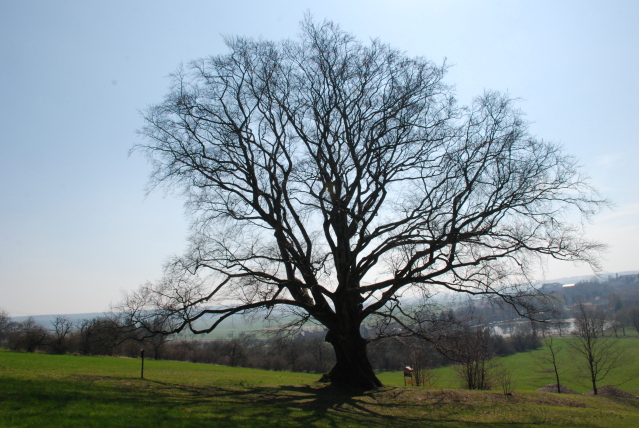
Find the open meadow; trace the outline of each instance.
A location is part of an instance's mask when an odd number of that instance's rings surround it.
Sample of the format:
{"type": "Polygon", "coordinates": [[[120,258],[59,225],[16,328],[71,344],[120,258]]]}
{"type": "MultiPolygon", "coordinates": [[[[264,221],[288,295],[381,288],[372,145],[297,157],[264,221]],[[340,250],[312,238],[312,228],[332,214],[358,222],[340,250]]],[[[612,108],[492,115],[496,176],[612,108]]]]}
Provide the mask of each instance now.
{"type": "MultiPolygon", "coordinates": [[[[520,367],[515,372],[518,385],[514,396],[505,396],[499,391],[473,391],[455,390],[457,385],[450,369],[440,369],[439,387],[432,389],[404,387],[400,373],[384,373],[379,376],[387,386],[377,391],[348,394],[316,382],[319,376],[315,374],[276,372],[179,362],[145,360],[145,380],[140,380],[140,359],[18,353],[1,350],[0,355],[0,426],[67,426],[72,427],[137,426],[329,426],[426,426],[445,427],[510,426],[540,426],[626,427],[639,426],[639,400],[535,392],[530,390],[550,382],[533,380],[534,376],[524,374],[523,368],[530,367],[534,352],[504,358],[502,363],[520,367]]],[[[637,381],[622,388],[635,394],[639,391],[637,381]]]]}
{"type": "MultiPolygon", "coordinates": [[[[540,363],[540,356],[545,352],[544,348],[536,351],[525,352],[494,359],[494,362],[510,370],[516,391],[533,391],[548,384],[555,382],[553,375],[543,372],[543,368],[540,363]]],[[[611,372],[598,386],[614,385],[634,395],[639,397],[639,336],[633,333],[627,337],[619,338],[618,346],[624,350],[628,358],[625,364],[611,372]]],[[[592,390],[591,384],[579,374],[578,365],[583,364],[579,359],[573,356],[567,342],[574,339],[561,339],[555,338],[555,346],[564,348],[558,355],[559,368],[563,372],[560,378],[562,384],[567,386],[578,392],[585,393],[592,390]]],[[[436,386],[442,388],[460,388],[460,382],[452,366],[435,369],[436,386]]],[[[402,372],[390,372],[377,375],[385,385],[404,386],[402,372]]]]}

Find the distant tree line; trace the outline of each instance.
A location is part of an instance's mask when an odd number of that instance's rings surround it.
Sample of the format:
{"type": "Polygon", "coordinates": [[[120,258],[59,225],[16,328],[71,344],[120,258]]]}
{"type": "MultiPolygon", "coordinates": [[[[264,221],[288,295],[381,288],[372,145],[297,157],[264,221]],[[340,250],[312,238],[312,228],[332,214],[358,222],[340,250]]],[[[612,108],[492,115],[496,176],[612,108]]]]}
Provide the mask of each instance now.
{"type": "Polygon", "coordinates": [[[74,323],[67,317],[61,316],[54,319],[48,327],[38,323],[32,316],[21,322],[11,321],[7,316],[0,326],[0,344],[12,350],[31,352],[43,352],[59,354],[71,353],[85,355],[121,355],[132,356],[128,348],[140,348],[129,341],[130,337],[123,336],[118,322],[108,317],[97,317],[89,319],[84,319],[74,323]]]}
{"type": "MultiPolygon", "coordinates": [[[[128,332],[116,318],[105,316],[82,320],[74,323],[65,317],[57,317],[48,328],[29,318],[21,322],[13,322],[4,311],[0,323],[0,345],[16,351],[138,357],[141,349],[145,348],[147,358],[162,359],[274,370],[320,373],[325,373],[336,363],[333,349],[325,340],[326,331],[301,330],[295,333],[284,331],[270,333],[267,338],[248,333],[225,339],[184,339],[173,336],[148,336],[142,331],[128,332]]],[[[531,327],[521,329],[508,337],[498,336],[488,329],[467,324],[458,329],[449,331],[446,339],[437,345],[416,337],[379,339],[368,346],[368,355],[374,370],[395,371],[410,366],[415,369],[423,382],[428,370],[444,365],[468,363],[474,359],[486,360],[538,348],[542,342],[531,327]],[[481,337],[482,345],[478,347],[468,337],[481,337]],[[481,355],[472,353],[481,349],[481,355]]]]}

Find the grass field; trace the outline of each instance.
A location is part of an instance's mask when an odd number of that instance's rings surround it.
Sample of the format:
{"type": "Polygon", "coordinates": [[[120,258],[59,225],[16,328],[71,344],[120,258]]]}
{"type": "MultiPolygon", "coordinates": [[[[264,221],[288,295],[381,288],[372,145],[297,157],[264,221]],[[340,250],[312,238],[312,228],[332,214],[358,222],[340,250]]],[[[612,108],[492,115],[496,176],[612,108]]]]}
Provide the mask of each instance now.
{"type": "MultiPolygon", "coordinates": [[[[497,358],[496,362],[511,370],[516,390],[532,391],[551,383],[556,383],[553,376],[541,372],[539,357],[544,349],[512,355],[504,358],[497,358]]],[[[622,389],[639,397],[639,338],[636,335],[619,339],[619,346],[624,349],[629,358],[628,364],[611,372],[598,386],[609,385],[617,385],[622,389]]],[[[581,363],[577,358],[571,355],[567,342],[573,339],[555,339],[555,346],[564,346],[559,356],[560,368],[564,370],[564,374],[560,377],[561,383],[579,392],[588,392],[593,388],[584,380],[577,370],[577,364],[581,363]]],[[[452,367],[443,367],[435,370],[437,381],[436,386],[442,388],[460,388],[460,383],[452,367]]],[[[391,372],[389,373],[382,373],[378,376],[385,385],[403,386],[403,374],[399,372],[391,372]]]]}
{"type": "MultiPolygon", "coordinates": [[[[377,391],[358,394],[347,394],[314,382],[318,375],[297,373],[273,372],[199,364],[146,360],[145,365],[145,380],[139,379],[140,360],[126,358],[67,356],[18,353],[0,350],[0,425],[7,426],[130,427],[161,426],[308,426],[317,427],[422,426],[451,427],[506,426],[540,426],[627,427],[639,426],[639,400],[540,393],[527,390],[550,382],[537,380],[533,375],[519,374],[530,362],[535,352],[507,357],[502,363],[520,367],[515,371],[519,386],[513,397],[507,397],[497,391],[486,392],[446,389],[449,385],[457,387],[455,378],[445,378],[447,368],[441,371],[440,380],[444,389],[426,389],[395,386],[404,381],[398,373],[384,373],[379,376],[388,386],[377,391]]],[[[633,392],[638,386],[634,384],[623,389],[633,392]]]]}

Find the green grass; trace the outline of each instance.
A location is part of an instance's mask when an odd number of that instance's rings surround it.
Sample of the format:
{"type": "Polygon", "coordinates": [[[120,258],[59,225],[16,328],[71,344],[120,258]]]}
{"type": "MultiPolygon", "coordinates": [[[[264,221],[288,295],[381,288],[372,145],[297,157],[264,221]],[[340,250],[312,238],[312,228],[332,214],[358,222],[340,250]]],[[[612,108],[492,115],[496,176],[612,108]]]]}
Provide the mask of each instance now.
{"type": "Polygon", "coordinates": [[[68,356],[17,353],[0,350],[0,426],[132,427],[159,426],[307,426],[312,427],[355,426],[395,426],[475,427],[482,426],[539,426],[627,427],[639,425],[639,400],[552,394],[520,391],[510,398],[497,392],[463,391],[444,389],[430,390],[389,386],[376,391],[358,394],[347,394],[315,382],[317,375],[232,368],[211,365],[149,360],[145,362],[145,380],[139,379],[140,360],[123,358],[68,356]]]}
{"type": "MultiPolygon", "coordinates": [[[[546,351],[540,350],[521,353],[502,358],[495,359],[496,362],[511,370],[516,391],[533,391],[548,384],[556,382],[552,375],[541,371],[539,355],[546,351]]],[[[599,382],[597,386],[614,385],[634,395],[639,396],[639,337],[632,336],[619,339],[619,347],[624,348],[629,358],[628,364],[612,371],[605,379],[599,382]]],[[[560,369],[565,372],[560,377],[561,383],[579,392],[585,393],[593,389],[576,369],[581,360],[571,354],[571,349],[567,346],[567,342],[574,339],[568,339],[554,338],[555,346],[564,346],[559,356],[560,369]]],[[[437,381],[436,386],[442,388],[460,388],[460,382],[456,373],[452,367],[444,367],[435,370],[437,381]]],[[[379,379],[386,385],[403,386],[403,372],[387,372],[378,374],[379,379]]]]}

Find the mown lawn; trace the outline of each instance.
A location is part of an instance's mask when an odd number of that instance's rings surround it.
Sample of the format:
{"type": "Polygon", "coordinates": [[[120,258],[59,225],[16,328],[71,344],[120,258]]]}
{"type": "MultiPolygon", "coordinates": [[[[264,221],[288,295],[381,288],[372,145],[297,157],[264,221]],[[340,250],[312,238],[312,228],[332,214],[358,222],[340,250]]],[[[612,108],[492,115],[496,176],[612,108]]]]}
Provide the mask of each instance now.
{"type": "Polygon", "coordinates": [[[199,364],[146,360],[145,365],[145,380],[139,379],[140,360],[105,357],[60,356],[0,351],[0,426],[66,426],[70,427],[115,426],[285,426],[339,427],[344,426],[427,426],[443,427],[512,426],[564,426],[609,427],[639,426],[639,400],[552,394],[518,391],[510,398],[495,391],[485,392],[438,389],[431,390],[390,386],[372,392],[347,394],[315,382],[317,375],[253,370],[199,364]]]}

